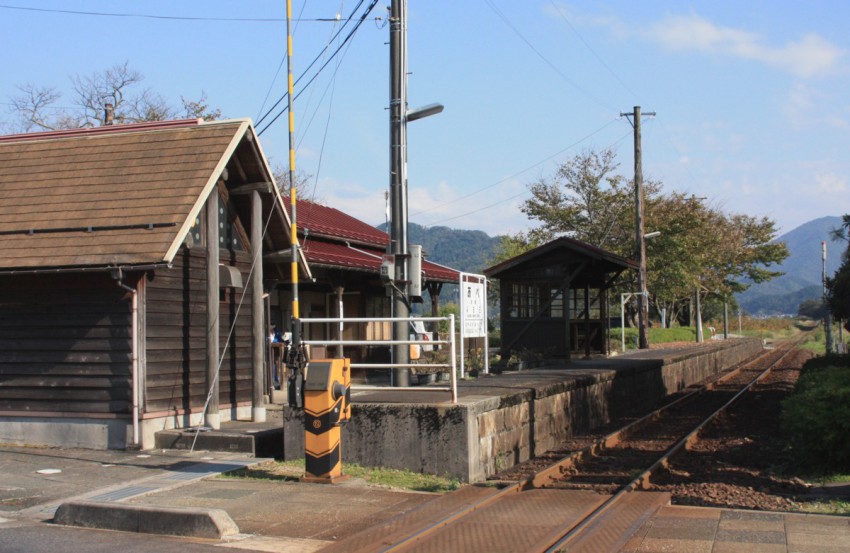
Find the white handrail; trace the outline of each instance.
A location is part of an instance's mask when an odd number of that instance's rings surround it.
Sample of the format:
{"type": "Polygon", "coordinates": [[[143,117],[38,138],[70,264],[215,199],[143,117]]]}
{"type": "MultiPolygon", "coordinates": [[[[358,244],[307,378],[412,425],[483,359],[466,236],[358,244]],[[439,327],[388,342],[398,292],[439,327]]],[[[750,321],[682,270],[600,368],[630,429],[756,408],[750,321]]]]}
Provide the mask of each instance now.
{"type": "MultiPolygon", "coordinates": [[[[457,402],[457,381],[456,358],[455,329],[455,318],[452,314],[447,317],[415,317],[401,318],[397,317],[349,318],[340,317],[332,318],[304,318],[299,321],[304,324],[363,323],[408,321],[435,322],[448,321],[450,327],[449,338],[445,340],[419,340],[415,339],[399,340],[302,340],[302,344],[309,345],[341,346],[354,345],[400,345],[404,344],[435,345],[446,344],[450,346],[450,363],[351,363],[351,368],[364,368],[377,370],[399,368],[450,368],[451,378],[449,387],[436,386],[418,387],[396,387],[388,389],[401,390],[434,391],[451,391],[452,404],[457,402]]],[[[351,386],[355,390],[364,390],[387,389],[386,387],[364,386],[351,386]]]]}

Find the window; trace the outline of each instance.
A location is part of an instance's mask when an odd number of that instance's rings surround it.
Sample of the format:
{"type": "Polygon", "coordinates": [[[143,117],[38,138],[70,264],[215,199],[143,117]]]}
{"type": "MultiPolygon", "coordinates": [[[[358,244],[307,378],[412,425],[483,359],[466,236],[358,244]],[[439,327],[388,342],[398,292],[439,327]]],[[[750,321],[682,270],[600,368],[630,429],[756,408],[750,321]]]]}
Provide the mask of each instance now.
{"type": "MultiPolygon", "coordinates": [[[[585,301],[585,292],[584,288],[576,289],[570,291],[570,315],[572,319],[584,319],[585,301]]],[[[600,319],[601,315],[600,306],[600,293],[599,289],[590,289],[589,308],[590,313],[589,316],[590,319],[600,319]]]]}
{"type": "Polygon", "coordinates": [[[190,237],[192,246],[203,246],[205,241],[204,238],[204,232],[202,222],[202,215],[199,213],[195,220],[195,221],[189,232],[190,237]]]}
{"type": "Polygon", "coordinates": [[[235,219],[231,214],[226,201],[222,198],[219,199],[219,213],[218,217],[219,231],[219,247],[226,249],[231,249],[235,251],[244,251],[245,247],[241,238],[240,234],[236,228],[235,219]]]}

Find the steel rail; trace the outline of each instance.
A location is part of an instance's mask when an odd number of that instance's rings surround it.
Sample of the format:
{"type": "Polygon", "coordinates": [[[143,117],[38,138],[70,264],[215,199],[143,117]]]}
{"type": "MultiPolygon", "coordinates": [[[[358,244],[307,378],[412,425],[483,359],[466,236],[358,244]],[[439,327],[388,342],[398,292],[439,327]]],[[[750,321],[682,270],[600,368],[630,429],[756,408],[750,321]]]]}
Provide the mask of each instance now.
{"type": "MultiPolygon", "coordinates": [[[[522,479],[506,483],[498,492],[467,505],[397,541],[378,550],[383,553],[398,552],[413,546],[416,542],[424,539],[476,512],[502,500],[531,489],[539,489],[558,480],[571,468],[586,456],[615,446],[625,438],[634,434],[650,423],[655,421],[672,408],[706,391],[711,391],[724,382],[737,376],[749,367],[767,358],[775,350],[768,350],[754,358],[740,363],[710,383],[694,387],[691,391],[581,449],[522,479]]],[[[534,551],[556,551],[577,536],[581,530],[595,521],[636,487],[635,481],[642,477],[642,474],[582,517],[550,532],[540,541],[534,551]]],[[[786,342],[788,351],[771,364],[771,368],[780,362],[801,340],[786,342]]],[[[752,385],[771,369],[766,369],[747,386],[752,385]]],[[[737,398],[742,394],[742,390],[733,399],[737,398]]]]}
{"type": "MultiPolygon", "coordinates": [[[[564,532],[558,540],[542,550],[548,553],[554,553],[561,550],[572,541],[580,537],[583,532],[627,495],[637,489],[648,489],[650,482],[651,476],[660,468],[669,466],[670,459],[692,445],[697,441],[699,433],[736,402],[756,384],[765,377],[788,356],[805,336],[783,344],[784,350],[781,355],[771,362],[769,366],[746,384],[730,399],[707,417],[696,427],[672,446],[656,461],[647,469],[619,490],[584,518],[567,527],[563,527],[564,532]]],[[[752,364],[768,356],[771,352],[766,353],[748,364],[752,364]]],[[[727,373],[724,380],[728,380],[732,377],[727,373]]]]}

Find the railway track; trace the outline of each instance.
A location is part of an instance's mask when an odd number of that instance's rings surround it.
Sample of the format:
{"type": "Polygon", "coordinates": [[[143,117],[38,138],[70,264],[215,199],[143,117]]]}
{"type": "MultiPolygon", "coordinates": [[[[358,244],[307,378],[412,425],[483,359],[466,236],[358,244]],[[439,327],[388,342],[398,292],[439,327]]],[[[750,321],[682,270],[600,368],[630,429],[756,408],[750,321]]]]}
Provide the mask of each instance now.
{"type": "Polygon", "coordinates": [[[800,342],[794,340],[781,343],[775,350],[767,350],[758,357],[723,374],[716,380],[686,392],[674,401],[531,474],[508,483],[502,482],[500,488],[473,487],[434,500],[431,512],[420,513],[415,520],[398,521],[385,530],[378,542],[365,540],[360,550],[354,542],[346,544],[346,551],[432,551],[439,552],[477,550],[500,551],[613,551],[661,505],[669,502],[669,493],[631,493],[651,486],[653,475],[667,467],[673,457],[685,451],[697,441],[701,431],[781,362],[800,342]]]}

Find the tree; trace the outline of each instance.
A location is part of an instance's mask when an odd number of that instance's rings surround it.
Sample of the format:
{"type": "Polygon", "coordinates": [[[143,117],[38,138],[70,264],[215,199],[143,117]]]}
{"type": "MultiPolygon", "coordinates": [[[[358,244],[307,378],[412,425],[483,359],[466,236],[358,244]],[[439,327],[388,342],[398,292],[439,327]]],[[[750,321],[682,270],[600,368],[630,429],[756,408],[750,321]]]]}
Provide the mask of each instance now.
{"type": "MultiPolygon", "coordinates": [[[[566,235],[620,253],[627,247],[629,233],[622,225],[633,205],[629,184],[622,176],[614,174],[618,166],[615,160],[615,151],[608,149],[600,152],[587,150],[560,166],[551,180],[543,178],[529,186],[532,197],[526,201],[521,209],[531,220],[540,222],[541,226],[528,234],[541,244],[558,235],[566,235]]],[[[632,252],[634,242],[632,233],[632,252]]]]}
{"type": "Polygon", "coordinates": [[[56,87],[29,84],[17,85],[19,93],[11,98],[12,112],[16,119],[11,127],[20,132],[69,129],[103,124],[105,106],[111,103],[116,124],[173,119],[183,117],[210,120],[221,118],[221,110],[209,108],[206,96],[203,92],[198,100],[191,100],[181,97],[181,108],[174,107],[161,96],[148,88],[140,89],[143,78],[141,73],[129,67],[128,61],[105,70],[87,75],[76,75],[69,77],[74,96],[69,107],[61,107],[56,104],[63,97],[56,87]]]}
{"type": "Polygon", "coordinates": [[[815,320],[822,320],[826,315],[826,306],[822,300],[814,299],[807,299],[800,303],[798,307],[798,316],[805,317],[815,320]]]}
{"type": "MultiPolygon", "coordinates": [[[[321,199],[315,197],[315,190],[312,183],[312,176],[302,171],[298,171],[294,174],[297,199],[306,200],[319,204],[323,203],[321,199]]],[[[290,177],[288,168],[279,164],[275,164],[272,173],[281,195],[288,198],[290,191],[290,177]]]]}
{"type": "MultiPolygon", "coordinates": [[[[732,301],[732,294],[746,289],[751,283],[764,281],[782,274],[770,269],[771,265],[781,262],[789,254],[784,243],[775,243],[776,229],[773,220],[735,214],[727,214],[697,198],[679,193],[663,193],[661,183],[645,181],[645,226],[648,232],[660,232],[659,236],[647,242],[647,283],[651,303],[659,313],[664,309],[674,321],[698,292],[702,299],[710,296],[721,301],[732,301]]],[[[502,239],[496,254],[496,261],[506,259],[560,235],[566,235],[632,259],[635,255],[635,212],[632,182],[616,174],[615,153],[610,150],[597,151],[587,150],[561,165],[551,179],[542,178],[529,186],[531,195],[521,210],[540,226],[502,239]]],[[[634,283],[623,280],[620,292],[634,291],[634,283]]]]}
{"type": "Polygon", "coordinates": [[[827,295],[827,304],[831,313],[836,320],[850,320],[850,213],[843,216],[842,226],[833,231],[833,240],[844,240],[848,245],[842,256],[842,263],[834,275],[826,279],[827,295]]]}

